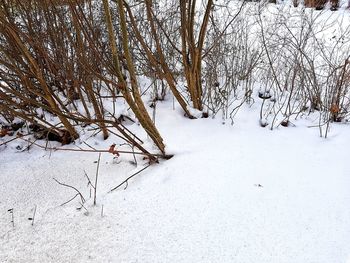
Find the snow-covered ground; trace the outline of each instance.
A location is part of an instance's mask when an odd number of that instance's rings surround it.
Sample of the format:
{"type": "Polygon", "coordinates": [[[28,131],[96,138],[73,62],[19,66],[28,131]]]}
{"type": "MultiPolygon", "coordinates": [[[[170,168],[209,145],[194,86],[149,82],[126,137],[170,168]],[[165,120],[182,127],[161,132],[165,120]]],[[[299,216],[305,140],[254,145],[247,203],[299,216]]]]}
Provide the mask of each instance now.
{"type": "MultiPolygon", "coordinates": [[[[271,130],[267,127],[263,128],[259,125],[260,102],[254,89],[256,101],[251,107],[244,104],[236,115],[233,126],[221,123],[221,114],[217,114],[217,119],[202,119],[190,120],[183,117],[179,109],[173,111],[172,101],[158,102],[156,123],[167,145],[167,152],[175,156],[171,159],[151,166],[114,191],[109,191],[131,175],[147,166],[147,162],[138,156],[137,165],[133,164],[133,156],[123,154],[117,159],[110,153],[102,153],[97,188],[97,206],[93,205],[92,192],[85,174],[94,182],[98,157],[98,153],[62,151],[48,151],[32,146],[29,151],[21,151],[28,143],[17,139],[6,145],[1,145],[9,136],[0,139],[0,262],[194,262],[277,263],[350,263],[350,201],[349,130],[349,120],[336,124],[331,124],[327,140],[319,137],[319,113],[299,115],[299,120],[289,119],[292,125],[271,130]],[[76,192],[55,182],[54,178],[60,182],[76,187],[87,201],[82,209],[78,197],[63,206],[76,192]]],[[[93,132],[86,126],[75,145],[68,145],[61,148],[90,149],[83,141],[96,149],[107,150],[114,143],[121,143],[113,134],[107,141],[103,141],[100,134],[95,137],[91,136],[93,132]]],[[[348,12],[344,7],[335,15],[330,16],[325,21],[339,21],[332,28],[321,33],[328,37],[339,34],[349,25],[348,12]]],[[[153,147],[138,125],[129,123],[128,127],[142,137],[148,150],[153,147]]],[[[293,10],[304,12],[303,7],[293,10]]],[[[106,110],[113,105],[105,105],[106,110]]]]}
{"type": "MultiPolygon", "coordinates": [[[[71,189],[58,185],[52,178],[76,187],[89,199],[89,190],[84,169],[93,181],[98,153],[68,152],[46,152],[35,147],[29,152],[16,153],[17,140],[0,150],[0,262],[181,262],[328,263],[350,263],[350,207],[349,124],[333,124],[328,139],[318,137],[318,128],[306,127],[314,124],[312,116],[293,122],[297,126],[272,130],[258,126],[259,105],[241,109],[233,126],[221,124],[218,120],[207,119],[187,120],[180,113],[172,111],[171,102],[158,104],[157,124],[166,141],[168,152],[176,154],[172,159],[150,167],[129,181],[128,187],[107,193],[134,172],[144,167],[145,163],[140,158],[137,167],[130,163],[131,156],[122,156],[116,161],[110,153],[102,154],[97,191],[97,206],[93,207],[91,198],[85,204],[85,209],[78,210],[78,198],[63,206],[59,206],[76,194],[71,189]],[[33,225],[29,219],[37,206],[33,225]],[[14,227],[11,222],[11,214],[7,209],[13,209],[14,227]]],[[[94,137],[87,141],[99,149],[106,149],[114,142],[112,136],[105,143],[94,137]]]]}

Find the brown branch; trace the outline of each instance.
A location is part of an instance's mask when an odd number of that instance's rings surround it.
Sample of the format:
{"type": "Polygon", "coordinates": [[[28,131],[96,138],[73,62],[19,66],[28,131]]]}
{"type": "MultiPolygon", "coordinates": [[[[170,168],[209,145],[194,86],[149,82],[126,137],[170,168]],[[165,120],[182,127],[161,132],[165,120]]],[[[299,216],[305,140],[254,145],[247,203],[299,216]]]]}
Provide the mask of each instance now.
{"type": "MultiPolygon", "coordinates": [[[[80,149],[64,148],[50,147],[46,147],[36,143],[34,143],[29,140],[23,138],[19,138],[27,142],[31,143],[36,146],[43,149],[54,151],[64,151],[81,152],[100,153],[110,153],[110,151],[108,150],[102,150],[98,149],[94,150],[88,149],[80,149]]],[[[126,151],[122,151],[118,150],[118,153],[141,155],[149,157],[157,157],[166,159],[170,159],[174,156],[170,154],[162,155],[164,154],[156,154],[140,152],[126,151]]]]}

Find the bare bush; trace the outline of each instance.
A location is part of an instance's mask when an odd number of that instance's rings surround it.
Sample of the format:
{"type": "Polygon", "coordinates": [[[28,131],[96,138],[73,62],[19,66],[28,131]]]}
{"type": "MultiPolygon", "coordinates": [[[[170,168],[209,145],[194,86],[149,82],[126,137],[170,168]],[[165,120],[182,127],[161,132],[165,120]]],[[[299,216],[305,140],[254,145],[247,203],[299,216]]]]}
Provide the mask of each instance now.
{"type": "MultiPolygon", "coordinates": [[[[94,1],[83,3],[72,0],[61,6],[57,6],[50,2],[33,1],[28,4],[21,1],[5,1],[1,2],[0,69],[0,85],[1,114],[9,120],[18,117],[49,132],[57,134],[62,143],[68,143],[75,139],[79,136],[75,125],[97,124],[100,128],[104,138],[108,138],[108,129],[117,129],[123,139],[143,152],[148,153],[141,145],[142,142],[119,121],[119,116],[115,116],[113,112],[105,108],[106,98],[110,98],[115,102],[121,87],[114,73],[115,69],[113,62],[112,54],[109,50],[106,27],[103,10],[100,4],[96,5],[94,1]],[[95,17],[96,13],[101,13],[99,17],[95,17]]],[[[146,110],[142,116],[130,105],[137,118],[160,150],[164,153],[164,146],[160,137],[154,137],[150,132],[156,133],[155,127],[150,118],[145,125],[147,114],[146,110]]],[[[127,96],[134,96],[126,87],[122,97],[130,104],[127,96]]],[[[117,58],[118,62],[126,56],[125,52],[117,58]]],[[[139,98],[139,107],[143,107],[142,103],[139,98]]],[[[131,70],[128,64],[127,73],[131,70]]]]}

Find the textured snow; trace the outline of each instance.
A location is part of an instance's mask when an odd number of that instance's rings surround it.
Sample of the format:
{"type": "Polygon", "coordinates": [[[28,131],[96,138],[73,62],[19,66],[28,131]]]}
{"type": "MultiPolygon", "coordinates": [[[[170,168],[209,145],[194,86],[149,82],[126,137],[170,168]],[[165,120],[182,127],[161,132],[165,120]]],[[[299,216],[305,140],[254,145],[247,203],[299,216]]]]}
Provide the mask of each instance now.
{"type": "MultiPolygon", "coordinates": [[[[98,153],[47,151],[33,147],[29,152],[18,152],[15,147],[28,145],[18,140],[0,147],[0,262],[212,262],[267,263],[350,263],[350,208],[349,123],[332,124],[328,139],[320,138],[318,127],[317,115],[303,116],[298,120],[291,120],[296,127],[280,127],[272,131],[259,125],[260,104],[256,103],[250,107],[244,104],[235,118],[233,126],[223,125],[219,119],[204,119],[190,120],[183,117],[178,106],[174,112],[172,102],[157,103],[156,123],[167,144],[167,152],[175,154],[173,158],[150,167],[129,181],[128,185],[110,193],[108,191],[147,164],[139,157],[137,167],[129,162],[134,160],[131,155],[123,155],[117,160],[109,153],[102,154],[97,193],[97,207],[93,205],[84,171],[94,180],[98,153]],[[77,210],[79,198],[65,205],[60,205],[75,195],[74,191],[57,184],[53,178],[78,188],[88,200],[83,209],[77,210]],[[14,227],[11,222],[9,209],[13,209],[14,227]],[[36,206],[35,223],[27,219],[32,217],[36,206]]],[[[106,141],[101,140],[101,135],[91,137],[92,132],[85,131],[80,138],[94,147],[106,150],[117,139],[112,136],[106,141]]],[[[339,13],[340,18],[334,14],[326,20],[339,20],[337,34],[349,25],[348,11],[342,9],[339,13]]],[[[117,102],[115,115],[128,114],[117,102]]],[[[151,144],[147,137],[138,131],[148,148],[151,144]]],[[[141,130],[136,124],[128,124],[134,130],[141,130]]],[[[111,112],[115,110],[112,104],[105,107],[111,112]]],[[[190,109],[192,114],[200,116],[201,112],[190,109]]],[[[77,141],[78,146],[90,149],[77,141]]],[[[324,31],[331,37],[334,32],[324,31]]],[[[0,139],[0,144],[9,137],[0,139]]]]}
{"type": "MultiPolygon", "coordinates": [[[[84,169],[94,180],[98,153],[47,152],[39,149],[20,153],[14,152],[15,142],[5,149],[0,148],[0,262],[229,262],[310,263],[349,262],[350,256],[350,169],[348,163],[350,143],[348,139],[349,126],[345,124],[332,125],[329,139],[318,138],[318,128],[306,128],[313,120],[306,118],[295,122],[296,127],[282,128],[273,131],[260,127],[258,121],[258,106],[241,110],[234,126],[223,125],[217,120],[205,119],[189,120],[172,110],[171,103],[158,104],[157,124],[167,143],[168,151],[176,154],[172,159],[150,167],[130,181],[128,187],[108,193],[111,188],[117,185],[125,178],[146,165],[139,159],[138,168],[129,163],[131,156],[123,156],[116,162],[111,154],[102,154],[98,191],[97,207],[93,207],[91,198],[85,205],[87,210],[76,210],[78,199],[64,206],[59,206],[74,195],[73,191],[54,182],[52,178],[76,186],[88,199],[89,193],[84,176],[84,169]],[[32,217],[35,204],[37,208],[34,225],[27,218],[32,217]],[[15,228],[11,223],[10,208],[14,208],[15,228]],[[101,218],[102,205],[105,214],[101,218]]],[[[98,148],[105,148],[113,140],[102,142],[96,139],[89,139],[98,148]]]]}

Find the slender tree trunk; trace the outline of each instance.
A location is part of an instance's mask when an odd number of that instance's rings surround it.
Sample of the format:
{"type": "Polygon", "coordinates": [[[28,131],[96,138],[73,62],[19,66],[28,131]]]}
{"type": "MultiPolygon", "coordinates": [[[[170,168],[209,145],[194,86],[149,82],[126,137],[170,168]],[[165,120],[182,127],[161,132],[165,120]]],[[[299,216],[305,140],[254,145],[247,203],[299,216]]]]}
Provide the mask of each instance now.
{"type": "Polygon", "coordinates": [[[118,86],[124,97],[142,126],[153,141],[164,155],[165,153],[165,146],[162,138],[149,115],[141,98],[136,77],[135,69],[129,49],[127,27],[123,3],[123,0],[117,0],[119,15],[119,19],[122,36],[122,43],[124,54],[123,54],[126,59],[128,69],[130,77],[131,93],[127,87],[127,84],[123,76],[119,60],[119,56],[116,44],[108,0],[103,0],[104,9],[109,37],[110,45],[112,53],[115,71],[119,81],[118,86]]]}
{"type": "Polygon", "coordinates": [[[202,53],[210,15],[213,5],[213,0],[208,0],[205,11],[199,34],[197,44],[196,42],[194,29],[195,19],[195,9],[196,1],[194,0],[190,1],[180,0],[181,26],[182,55],[182,59],[184,68],[184,71],[187,83],[187,88],[189,92],[194,108],[202,111],[203,109],[202,95],[203,95],[201,74],[202,58],[202,53]]]}
{"type": "MultiPolygon", "coordinates": [[[[84,74],[86,78],[84,81],[85,85],[85,89],[94,109],[95,114],[97,119],[104,119],[103,116],[103,112],[102,112],[95,95],[93,89],[93,79],[88,75],[90,75],[88,71],[84,68],[80,69],[84,74]]],[[[88,62],[85,55],[86,50],[84,50],[83,40],[82,37],[80,25],[76,19],[76,16],[74,15],[74,11],[72,6],[70,6],[72,14],[73,20],[73,24],[75,28],[76,32],[77,44],[78,45],[77,50],[78,56],[82,62],[83,66],[88,64],[88,62]]],[[[105,123],[101,122],[103,123],[99,123],[99,125],[102,131],[104,139],[107,139],[109,135],[105,123]]]]}
{"type": "Polygon", "coordinates": [[[7,29],[9,34],[10,34],[20,49],[23,54],[29,62],[32,73],[36,77],[40,84],[44,94],[42,96],[57,115],[60,120],[70,135],[73,139],[77,139],[79,136],[75,129],[68,120],[62,114],[58,114],[62,111],[57,104],[40,70],[39,66],[31,55],[29,51],[22,41],[13,29],[8,27],[7,29]]]}

